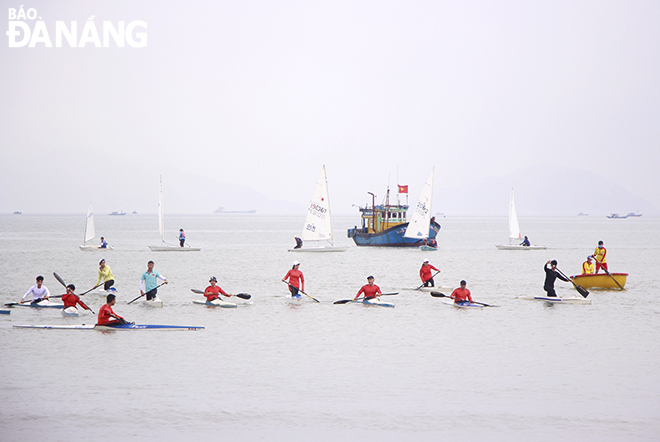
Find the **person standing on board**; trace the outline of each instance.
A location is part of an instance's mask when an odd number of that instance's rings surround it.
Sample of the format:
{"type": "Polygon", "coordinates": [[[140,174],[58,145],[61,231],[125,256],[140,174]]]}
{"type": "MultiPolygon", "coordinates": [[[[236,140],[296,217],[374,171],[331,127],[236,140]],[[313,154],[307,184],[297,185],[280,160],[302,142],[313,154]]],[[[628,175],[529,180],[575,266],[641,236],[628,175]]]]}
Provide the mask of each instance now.
{"type": "Polygon", "coordinates": [[[420,277],[423,283],[423,287],[434,287],[434,281],[432,271],[433,270],[440,272],[440,270],[429,264],[429,259],[424,259],[422,266],[420,270],[420,277]]]}
{"type": "Polygon", "coordinates": [[[602,240],[598,242],[598,245],[593,255],[596,262],[596,269],[595,273],[597,274],[602,267],[607,273],[608,269],[606,259],[606,255],[607,251],[603,244],[604,244],[602,240]]]}
{"type": "Polygon", "coordinates": [[[205,290],[204,295],[207,299],[207,303],[208,302],[218,299],[220,294],[224,295],[229,298],[231,295],[223,291],[220,287],[216,285],[217,281],[216,277],[212,276],[209,281],[210,285],[205,290]]]}
{"type": "Polygon", "coordinates": [[[587,258],[587,260],[583,263],[582,268],[582,274],[594,274],[594,265],[592,261],[592,257],[590,254],[587,258]]]}
{"type": "Polygon", "coordinates": [[[115,314],[112,308],[116,302],[116,298],[114,294],[109,294],[106,299],[107,301],[99,310],[97,324],[95,325],[108,326],[113,326],[127,324],[127,322],[124,318],[120,316],[115,314]]]}
{"type": "Polygon", "coordinates": [[[44,277],[42,276],[37,276],[36,281],[36,285],[32,286],[23,296],[20,303],[24,303],[25,299],[32,293],[33,298],[31,302],[33,305],[41,301],[50,297],[50,293],[46,286],[43,285],[44,277]]]}
{"type": "Polygon", "coordinates": [[[286,283],[288,278],[288,286],[292,297],[297,298],[301,298],[299,291],[304,291],[304,278],[303,273],[299,270],[300,262],[294,260],[292,269],[288,271],[284,278],[281,280],[286,283]]]}
{"type": "Polygon", "coordinates": [[[62,295],[61,299],[64,303],[63,310],[69,307],[73,307],[77,309],[76,305],[78,304],[86,310],[91,310],[87,305],[83,303],[81,299],[74,293],[75,289],[75,285],[69,284],[66,288],[66,294],[62,295]]]}
{"type": "Polygon", "coordinates": [[[104,237],[101,237],[100,240],[101,243],[100,248],[106,249],[108,247],[108,243],[104,240],[104,237]]]}
{"type": "Polygon", "coordinates": [[[99,262],[98,278],[94,286],[98,286],[101,281],[104,280],[104,290],[107,291],[114,285],[114,277],[110,268],[105,262],[102,258],[99,262]]]}
{"type": "Polygon", "coordinates": [[[361,288],[355,296],[353,300],[357,300],[361,294],[364,294],[364,300],[376,298],[377,296],[382,294],[380,287],[374,284],[374,277],[370,275],[367,278],[368,284],[361,287],[361,288]]]}
{"type": "Polygon", "coordinates": [[[558,278],[566,282],[571,282],[566,278],[558,273],[556,268],[557,264],[557,260],[547,261],[544,267],[546,275],[543,289],[547,292],[547,297],[557,297],[554,287],[555,280],[558,278]],[[549,263],[551,267],[548,268],[549,263]]]}
{"type": "Polygon", "coordinates": [[[180,243],[180,247],[184,247],[185,239],[186,239],[185,234],[183,229],[180,229],[179,232],[179,238],[178,238],[180,243]]]}
{"type": "Polygon", "coordinates": [[[166,278],[158,272],[153,270],[154,266],[154,262],[149,260],[147,271],[142,274],[139,284],[140,288],[140,292],[142,296],[146,296],[147,301],[151,300],[156,297],[157,291],[157,279],[163,280],[165,284],[169,284],[166,278]]]}
{"type": "Polygon", "coordinates": [[[523,246],[530,246],[531,244],[527,236],[525,236],[523,241],[522,241],[520,245],[523,246]]]}
{"type": "Polygon", "coordinates": [[[461,279],[460,283],[460,287],[455,289],[451,294],[450,298],[454,299],[454,304],[458,304],[466,302],[473,302],[470,290],[466,288],[466,281],[461,279]]]}

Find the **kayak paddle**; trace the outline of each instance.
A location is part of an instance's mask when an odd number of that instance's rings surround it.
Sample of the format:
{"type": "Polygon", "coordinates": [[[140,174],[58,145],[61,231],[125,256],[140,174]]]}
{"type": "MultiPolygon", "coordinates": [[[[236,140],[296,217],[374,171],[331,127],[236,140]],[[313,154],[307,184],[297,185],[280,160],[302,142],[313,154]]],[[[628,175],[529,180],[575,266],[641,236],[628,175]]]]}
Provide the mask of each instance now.
{"type": "MultiPolygon", "coordinates": [[[[79,296],[74,293],[73,293],[76,297],[81,305],[85,308],[92,312],[94,314],[96,313],[82,301],[79,296]]],[[[54,277],[66,288],[67,288],[67,286],[63,280],[57,273],[53,272],[54,277]]],[[[61,295],[57,296],[53,296],[56,297],[60,297],[60,298],[65,295],[61,295]]]]}
{"type": "MultiPolygon", "coordinates": [[[[426,283],[425,281],[424,283],[415,289],[416,290],[420,290],[426,283]]],[[[433,275],[432,275],[431,279],[435,277],[439,272],[440,274],[440,271],[438,271],[433,275]]]]}
{"type": "MultiPolygon", "coordinates": [[[[431,296],[436,297],[444,297],[452,299],[450,298],[452,297],[439,292],[431,292],[431,296]]],[[[492,305],[475,301],[471,301],[472,303],[481,305],[485,307],[498,307],[500,306],[494,305],[492,305]]]]}
{"type": "MultiPolygon", "coordinates": [[[[127,305],[132,303],[140,298],[145,295],[147,294],[145,293],[144,293],[135,298],[127,303],[127,305]]],[[[156,286],[156,288],[158,288],[165,284],[165,282],[162,283],[156,286]]]]}
{"type": "MultiPolygon", "coordinates": [[[[304,292],[303,290],[298,289],[300,292],[317,302],[320,303],[320,301],[304,292]]],[[[296,288],[296,287],[285,281],[282,282],[284,282],[288,285],[292,287],[296,288]]]]}
{"type": "MultiPolygon", "coordinates": [[[[353,299],[347,299],[343,300],[336,301],[332,304],[345,304],[355,300],[353,299]]],[[[383,296],[387,296],[398,295],[398,292],[393,292],[395,293],[384,293],[377,296],[375,297],[383,296]]],[[[356,301],[359,300],[364,299],[364,297],[360,297],[360,298],[355,299],[356,301]]]]}
{"type": "MultiPolygon", "coordinates": [[[[239,293],[237,294],[230,294],[230,296],[235,296],[244,299],[250,299],[251,297],[251,295],[246,293],[239,293]]],[[[191,289],[192,292],[199,294],[205,294],[205,292],[201,290],[195,289],[191,289]]]]}

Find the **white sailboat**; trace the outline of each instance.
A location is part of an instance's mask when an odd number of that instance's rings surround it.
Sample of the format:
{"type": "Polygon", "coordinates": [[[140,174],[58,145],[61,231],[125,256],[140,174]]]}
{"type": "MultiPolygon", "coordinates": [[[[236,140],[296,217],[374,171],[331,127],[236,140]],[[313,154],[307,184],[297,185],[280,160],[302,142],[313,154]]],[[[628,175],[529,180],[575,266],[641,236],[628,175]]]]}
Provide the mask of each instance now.
{"type": "MultiPolygon", "coordinates": [[[[434,176],[434,168],[433,168],[423,188],[417,203],[413,210],[411,220],[403,236],[409,238],[427,240],[429,234],[431,218],[432,208],[433,182],[434,176]]],[[[438,248],[427,245],[422,245],[419,250],[428,251],[434,251],[438,248]]]]}
{"type": "Polygon", "coordinates": [[[523,238],[520,230],[514,199],[514,192],[512,187],[510,196],[509,219],[509,244],[501,245],[496,245],[497,248],[501,250],[539,250],[546,249],[546,246],[538,245],[533,245],[525,246],[521,245],[523,238]]]}
{"type": "Polygon", "coordinates": [[[164,223],[163,202],[162,179],[162,174],[160,177],[159,200],[158,208],[159,224],[159,231],[161,239],[161,244],[157,246],[148,246],[153,251],[174,251],[178,252],[199,251],[202,249],[188,246],[181,247],[177,245],[167,243],[164,239],[164,223]]]}
{"type": "Polygon", "coordinates": [[[109,250],[114,250],[113,246],[109,246],[105,248],[95,245],[87,244],[87,242],[93,240],[95,237],[95,228],[93,212],[91,204],[90,204],[87,211],[84,239],[83,245],[79,246],[80,250],[85,251],[93,251],[100,250],[104,251],[109,250]]]}
{"type": "Polygon", "coordinates": [[[304,245],[300,248],[288,250],[292,252],[342,252],[348,250],[348,247],[335,246],[332,225],[325,166],[323,166],[321,173],[316,183],[315,188],[309,206],[301,237],[304,245]],[[313,246],[307,247],[308,243],[312,242],[313,246]]]}

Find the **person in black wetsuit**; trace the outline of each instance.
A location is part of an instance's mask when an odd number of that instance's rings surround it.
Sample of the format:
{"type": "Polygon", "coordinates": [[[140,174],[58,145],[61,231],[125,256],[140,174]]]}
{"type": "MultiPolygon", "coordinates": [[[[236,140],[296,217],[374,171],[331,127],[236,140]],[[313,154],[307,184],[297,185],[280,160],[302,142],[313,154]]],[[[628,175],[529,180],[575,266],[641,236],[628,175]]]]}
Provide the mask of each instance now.
{"type": "Polygon", "coordinates": [[[557,261],[555,260],[546,262],[544,269],[546,275],[543,289],[547,292],[547,297],[557,297],[554,287],[555,280],[558,278],[564,281],[569,282],[569,280],[561,275],[556,271],[557,261]],[[551,267],[548,268],[549,263],[551,267]]]}

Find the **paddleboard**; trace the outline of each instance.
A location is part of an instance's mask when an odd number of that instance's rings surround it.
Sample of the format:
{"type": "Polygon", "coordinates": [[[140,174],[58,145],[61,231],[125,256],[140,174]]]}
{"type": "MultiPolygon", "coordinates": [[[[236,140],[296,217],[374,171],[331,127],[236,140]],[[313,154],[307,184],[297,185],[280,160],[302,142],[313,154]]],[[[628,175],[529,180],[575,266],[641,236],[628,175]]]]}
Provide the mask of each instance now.
{"type": "Polygon", "coordinates": [[[205,305],[213,307],[232,308],[236,308],[238,304],[231,303],[220,299],[216,299],[212,301],[200,300],[194,300],[192,301],[194,304],[205,305]]]}
{"type": "Polygon", "coordinates": [[[126,324],[118,326],[108,326],[88,325],[83,324],[79,325],[13,325],[13,328],[32,329],[44,329],[67,330],[144,330],[148,329],[155,330],[201,330],[206,327],[200,326],[184,326],[140,324],[126,324]]]}
{"type": "Polygon", "coordinates": [[[376,297],[376,298],[357,300],[352,300],[351,303],[357,303],[365,305],[369,305],[387,307],[395,307],[395,305],[381,300],[380,298],[376,297]]]}
{"type": "Polygon", "coordinates": [[[482,309],[485,307],[483,305],[472,303],[468,301],[468,302],[455,303],[454,301],[449,299],[446,299],[442,301],[445,304],[454,306],[456,308],[469,309],[473,308],[482,309]]]}
{"type": "Polygon", "coordinates": [[[591,300],[580,297],[566,297],[562,298],[558,297],[546,297],[536,296],[538,297],[530,296],[519,296],[518,299],[528,300],[535,301],[540,301],[552,303],[556,303],[569,304],[567,303],[576,304],[591,304],[591,300]]]}

